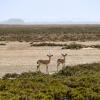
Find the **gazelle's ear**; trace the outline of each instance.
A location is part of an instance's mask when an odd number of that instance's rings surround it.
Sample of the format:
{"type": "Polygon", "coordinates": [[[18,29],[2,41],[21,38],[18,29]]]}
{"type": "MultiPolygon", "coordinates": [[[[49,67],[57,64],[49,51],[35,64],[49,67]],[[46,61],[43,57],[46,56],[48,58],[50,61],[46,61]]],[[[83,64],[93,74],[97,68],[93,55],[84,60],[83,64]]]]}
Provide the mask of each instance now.
{"type": "Polygon", "coordinates": [[[52,57],[54,55],[49,55],[49,57],[52,57]]]}

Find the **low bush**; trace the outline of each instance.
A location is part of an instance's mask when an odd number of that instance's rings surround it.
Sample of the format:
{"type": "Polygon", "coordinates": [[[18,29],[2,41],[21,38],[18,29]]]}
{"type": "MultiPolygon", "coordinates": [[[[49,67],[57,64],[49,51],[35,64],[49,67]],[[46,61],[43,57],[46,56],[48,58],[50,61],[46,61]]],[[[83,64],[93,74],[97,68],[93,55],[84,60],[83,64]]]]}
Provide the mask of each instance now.
{"type": "Polygon", "coordinates": [[[68,45],[67,45],[61,48],[64,49],[80,49],[86,47],[86,46],[80,44],[72,43],[68,45]]]}
{"type": "Polygon", "coordinates": [[[92,45],[89,47],[95,48],[99,48],[100,50],[100,45],[92,45]]]}
{"type": "Polygon", "coordinates": [[[5,46],[3,45],[7,45],[4,43],[0,43],[0,45],[5,46]]]}
{"type": "Polygon", "coordinates": [[[19,75],[15,73],[10,73],[12,74],[8,73],[4,75],[3,78],[3,79],[16,78],[19,76],[19,75]]]}

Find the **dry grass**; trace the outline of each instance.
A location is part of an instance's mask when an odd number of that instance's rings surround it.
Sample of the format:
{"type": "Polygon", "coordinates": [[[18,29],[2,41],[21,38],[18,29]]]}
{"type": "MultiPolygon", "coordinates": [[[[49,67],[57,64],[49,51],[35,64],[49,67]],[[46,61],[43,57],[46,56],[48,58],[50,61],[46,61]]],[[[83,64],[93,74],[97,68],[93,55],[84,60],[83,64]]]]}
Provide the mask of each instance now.
{"type": "Polygon", "coordinates": [[[45,26],[41,25],[35,25],[37,26],[33,25],[33,26],[31,25],[27,26],[29,25],[23,26],[25,25],[21,26],[21,25],[18,26],[14,25],[16,26],[4,25],[0,25],[0,40],[3,41],[28,41],[26,42],[31,41],[35,41],[39,42],[38,41],[42,42],[45,41],[93,41],[91,40],[95,41],[100,40],[100,25],[43,25],[45,26]]]}

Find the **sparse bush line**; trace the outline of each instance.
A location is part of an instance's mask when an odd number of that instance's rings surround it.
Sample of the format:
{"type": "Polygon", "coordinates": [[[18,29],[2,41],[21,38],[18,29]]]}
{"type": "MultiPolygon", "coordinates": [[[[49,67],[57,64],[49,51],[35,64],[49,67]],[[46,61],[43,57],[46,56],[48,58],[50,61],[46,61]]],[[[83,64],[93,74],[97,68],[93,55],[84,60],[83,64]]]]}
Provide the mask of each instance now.
{"type": "Polygon", "coordinates": [[[50,43],[44,43],[46,42],[42,43],[43,42],[39,43],[30,43],[31,46],[38,46],[36,47],[41,46],[63,46],[67,44],[62,44],[50,43]]]}
{"type": "Polygon", "coordinates": [[[43,42],[39,43],[32,43],[31,41],[30,45],[31,47],[36,46],[34,47],[45,46],[59,46],[63,48],[61,49],[79,49],[91,47],[92,48],[98,48],[99,50],[100,46],[99,44],[97,45],[85,45],[74,43],[74,42],[69,44],[65,43],[67,44],[62,44],[58,43],[60,44],[54,43],[47,43],[43,42]]]}

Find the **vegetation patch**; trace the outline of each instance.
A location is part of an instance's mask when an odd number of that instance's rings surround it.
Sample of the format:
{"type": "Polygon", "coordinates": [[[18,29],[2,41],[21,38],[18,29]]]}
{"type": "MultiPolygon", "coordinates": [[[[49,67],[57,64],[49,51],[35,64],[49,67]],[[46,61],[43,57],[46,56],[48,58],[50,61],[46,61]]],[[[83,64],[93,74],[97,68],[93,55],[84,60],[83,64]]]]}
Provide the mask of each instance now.
{"type": "Polygon", "coordinates": [[[88,47],[87,46],[80,44],[74,43],[70,43],[72,44],[66,45],[63,47],[61,48],[64,49],[80,49],[88,47]]]}
{"type": "Polygon", "coordinates": [[[65,43],[66,44],[62,44],[58,43],[60,44],[56,43],[45,43],[47,42],[35,43],[32,42],[30,43],[31,47],[33,46],[37,47],[42,46],[59,46],[63,48],[61,49],[74,49],[78,50],[76,49],[88,48],[88,47],[92,48],[96,48],[100,49],[100,45],[99,44],[97,45],[86,45],[78,44],[74,42],[69,44],[65,43]]]}
{"type": "Polygon", "coordinates": [[[74,43],[74,42],[70,44],[63,44],[51,43],[30,43],[32,47],[33,46],[61,46],[63,50],[64,49],[77,49],[86,48],[87,46],[80,44],[74,43]]]}
{"type": "Polygon", "coordinates": [[[35,43],[35,41],[39,42],[48,41],[95,41],[100,40],[100,25],[12,25],[14,26],[6,25],[0,25],[0,41],[25,41],[29,42],[34,41],[35,43]]]}
{"type": "Polygon", "coordinates": [[[1,100],[39,100],[100,100],[100,64],[95,63],[93,64],[88,64],[73,66],[74,67],[68,66],[57,73],[52,75],[46,75],[40,72],[27,72],[20,74],[7,74],[1,79],[0,80],[0,96],[1,100]]]}
{"type": "Polygon", "coordinates": [[[89,47],[93,48],[97,48],[100,49],[100,45],[92,45],[89,47]]]}
{"type": "Polygon", "coordinates": [[[67,44],[61,44],[51,43],[47,43],[43,42],[45,43],[30,43],[32,47],[33,46],[63,46],[67,44]]]}
{"type": "Polygon", "coordinates": [[[5,43],[0,43],[1,46],[5,46],[7,44],[5,43]]]}

